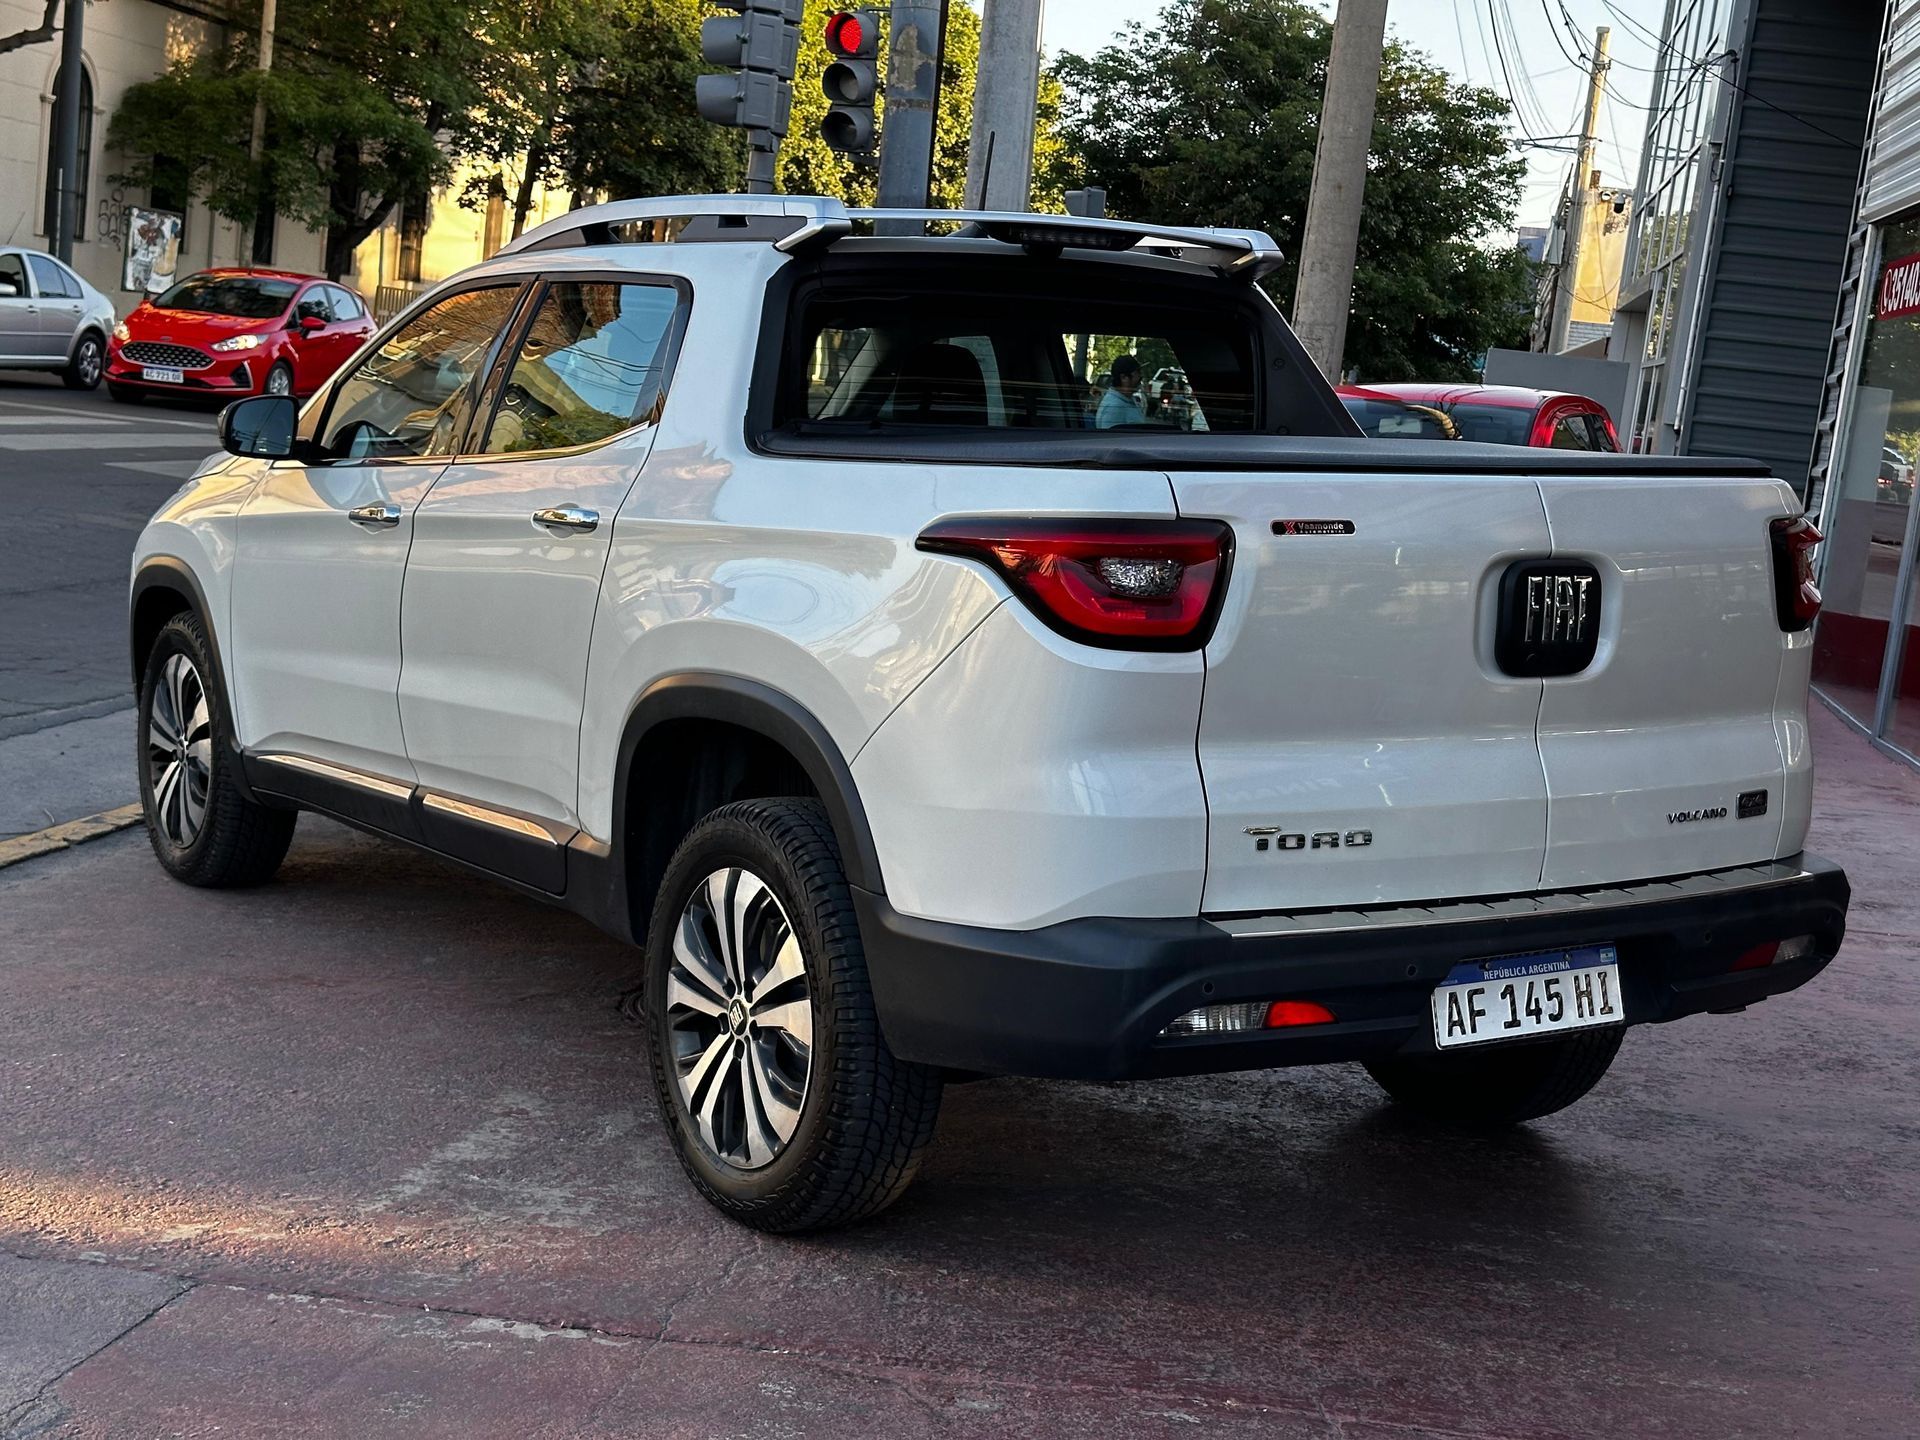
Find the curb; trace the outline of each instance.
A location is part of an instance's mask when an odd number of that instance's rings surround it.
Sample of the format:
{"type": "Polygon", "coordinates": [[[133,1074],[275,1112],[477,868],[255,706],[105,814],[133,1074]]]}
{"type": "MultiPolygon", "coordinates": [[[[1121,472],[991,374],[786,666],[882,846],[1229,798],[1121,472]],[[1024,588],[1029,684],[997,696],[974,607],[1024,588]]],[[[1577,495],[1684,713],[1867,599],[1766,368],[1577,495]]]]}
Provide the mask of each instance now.
{"type": "Polygon", "coordinates": [[[42,855],[74,846],[140,824],[143,818],[143,806],[134,803],[0,842],[0,869],[42,855]]]}

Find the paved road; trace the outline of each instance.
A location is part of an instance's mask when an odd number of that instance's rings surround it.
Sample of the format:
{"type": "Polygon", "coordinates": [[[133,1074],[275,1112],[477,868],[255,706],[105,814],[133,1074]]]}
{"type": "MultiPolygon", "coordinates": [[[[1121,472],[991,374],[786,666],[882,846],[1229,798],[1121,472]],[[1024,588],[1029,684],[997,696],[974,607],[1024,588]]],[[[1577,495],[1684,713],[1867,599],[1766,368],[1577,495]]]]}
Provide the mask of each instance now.
{"type": "Polygon", "coordinates": [[[0,489],[8,522],[0,532],[0,791],[0,838],[134,800],[131,682],[126,646],[126,588],[132,545],[147,518],[215,446],[213,411],[152,403],[134,407],[115,405],[103,389],[86,395],[68,391],[53,377],[0,372],[0,489]]]}
{"type": "Polygon", "coordinates": [[[1818,846],[1848,863],[1858,890],[1853,933],[1839,963],[1796,998],[1635,1034],[1598,1092],[1566,1115],[1500,1139],[1447,1139],[1400,1122],[1352,1068],[1105,1087],[997,1081],[950,1089],[931,1166],[907,1201],[875,1224],[823,1238],[773,1241],[727,1225],[687,1191],[653,1116],[633,1033],[615,1010],[633,955],[578,922],[389,846],[307,819],[279,881],[251,894],[198,893],[165,881],[134,831],[0,874],[0,1435],[1308,1437],[1403,1440],[1424,1436],[1892,1437],[1920,1434],[1914,1335],[1920,1320],[1920,895],[1912,881],[1920,783],[1820,713],[1818,846]]]}

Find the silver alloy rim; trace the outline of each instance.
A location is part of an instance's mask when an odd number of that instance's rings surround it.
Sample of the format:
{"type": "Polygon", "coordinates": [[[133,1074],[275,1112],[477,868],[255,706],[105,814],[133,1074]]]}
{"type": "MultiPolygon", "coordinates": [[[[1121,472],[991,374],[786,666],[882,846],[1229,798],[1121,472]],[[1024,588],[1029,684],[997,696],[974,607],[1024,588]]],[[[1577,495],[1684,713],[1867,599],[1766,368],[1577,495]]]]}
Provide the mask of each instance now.
{"type": "Polygon", "coordinates": [[[150,701],[147,734],[147,764],[151,790],[151,818],[172,845],[183,850],[192,845],[204,822],[209,794],[212,745],[211,719],[207,695],[197,669],[185,654],[177,653],[168,657],[150,701]]]}
{"type": "Polygon", "coordinates": [[[278,366],[269,371],[264,392],[272,395],[285,395],[291,393],[291,376],[282,368],[278,366]]]}
{"type": "Polygon", "coordinates": [[[82,342],[78,358],[78,374],[83,384],[90,386],[97,383],[101,370],[101,352],[98,342],[89,339],[82,342]]]}
{"type": "Polygon", "coordinates": [[[666,1024],[678,1097],[711,1153],[742,1171],[763,1168],[784,1151],[798,1127],[810,1077],[813,1036],[811,997],[799,941],[778,899],[758,877],[740,867],[714,871],[693,891],[677,922],[666,988],[666,1024]]]}

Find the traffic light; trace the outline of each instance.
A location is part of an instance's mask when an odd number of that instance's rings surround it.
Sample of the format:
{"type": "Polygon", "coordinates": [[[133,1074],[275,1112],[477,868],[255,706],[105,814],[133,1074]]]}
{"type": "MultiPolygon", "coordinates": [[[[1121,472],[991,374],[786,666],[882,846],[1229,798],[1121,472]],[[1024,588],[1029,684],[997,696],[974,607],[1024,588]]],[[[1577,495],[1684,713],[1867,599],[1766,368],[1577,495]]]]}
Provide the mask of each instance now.
{"type": "Polygon", "coordinates": [[[696,106],[701,117],[714,123],[744,128],[775,138],[786,134],[791,104],[791,81],[796,60],[803,0],[721,0],[738,14],[709,17],[701,25],[701,50],[706,61],[730,67],[735,73],[696,77],[696,106]]]}
{"type": "Polygon", "coordinates": [[[825,30],[826,45],[833,58],[823,74],[823,88],[831,106],[821,124],[822,137],[831,148],[845,152],[864,152],[873,149],[875,134],[876,55],[879,41],[879,20],[874,11],[858,10],[835,12],[828,17],[825,30]]]}

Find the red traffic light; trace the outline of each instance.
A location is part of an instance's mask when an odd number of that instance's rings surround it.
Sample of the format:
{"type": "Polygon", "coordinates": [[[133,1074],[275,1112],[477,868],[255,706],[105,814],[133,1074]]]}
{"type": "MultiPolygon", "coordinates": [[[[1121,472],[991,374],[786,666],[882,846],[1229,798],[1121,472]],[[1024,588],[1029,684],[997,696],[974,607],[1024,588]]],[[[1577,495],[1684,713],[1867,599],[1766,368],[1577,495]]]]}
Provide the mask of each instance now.
{"type": "Polygon", "coordinates": [[[878,31],[877,17],[870,11],[853,11],[849,12],[836,12],[828,16],[825,28],[825,40],[830,51],[837,56],[849,58],[869,58],[877,51],[878,31]]]}

